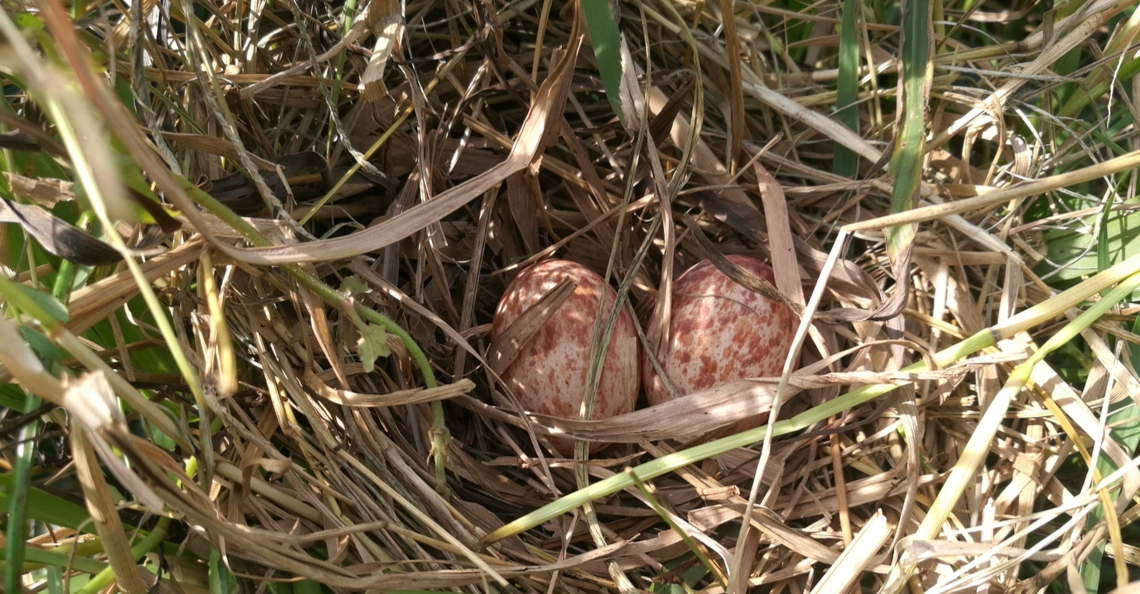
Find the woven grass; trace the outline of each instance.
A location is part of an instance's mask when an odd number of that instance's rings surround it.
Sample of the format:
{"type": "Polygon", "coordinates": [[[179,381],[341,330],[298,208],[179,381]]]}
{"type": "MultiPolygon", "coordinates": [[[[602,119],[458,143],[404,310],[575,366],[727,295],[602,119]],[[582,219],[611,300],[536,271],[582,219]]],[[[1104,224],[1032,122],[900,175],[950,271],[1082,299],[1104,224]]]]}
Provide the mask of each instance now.
{"type": "Polygon", "coordinates": [[[1121,591],[1137,573],[1138,414],[1135,215],[1140,14],[1130,1],[1093,0],[994,12],[988,3],[937,3],[905,12],[886,2],[705,2],[585,3],[594,21],[575,2],[312,2],[73,4],[45,0],[9,7],[0,24],[6,95],[5,198],[43,207],[105,240],[115,265],[71,265],[23,219],[5,219],[7,319],[0,323],[0,360],[8,386],[0,426],[4,455],[8,582],[32,591],[144,591],[783,592],[1121,591]],[[497,378],[514,353],[489,335],[495,304],[517,272],[549,256],[575,260],[605,276],[633,312],[648,346],[660,341],[672,279],[693,263],[745,253],[772,263],[777,282],[759,288],[793,308],[802,320],[782,377],[743,380],[606,421],[529,415],[497,378]],[[597,454],[562,459],[544,446],[550,434],[613,443],[597,454]],[[770,425],[733,435],[724,428],[758,409],[773,413],[770,425]],[[613,39],[596,26],[608,18],[622,35],[613,39]]]}

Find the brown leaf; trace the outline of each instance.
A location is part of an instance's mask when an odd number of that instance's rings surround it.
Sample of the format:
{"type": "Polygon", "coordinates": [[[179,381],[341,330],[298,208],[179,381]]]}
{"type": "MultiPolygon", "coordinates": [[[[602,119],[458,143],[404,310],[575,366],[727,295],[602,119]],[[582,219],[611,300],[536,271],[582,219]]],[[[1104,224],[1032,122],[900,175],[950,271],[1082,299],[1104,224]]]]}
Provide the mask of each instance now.
{"type": "Polygon", "coordinates": [[[533,337],[576,289],[577,285],[571,278],[564,278],[539,300],[529,307],[500,335],[490,344],[486,358],[488,365],[494,373],[501,375],[510,365],[533,337]]]}
{"type": "Polygon", "coordinates": [[[82,265],[97,266],[112,264],[122,260],[122,254],[111,246],[89,235],[59,218],[36,206],[20,204],[6,200],[0,200],[0,222],[18,224],[43,247],[45,251],[63,259],[82,265]]]}

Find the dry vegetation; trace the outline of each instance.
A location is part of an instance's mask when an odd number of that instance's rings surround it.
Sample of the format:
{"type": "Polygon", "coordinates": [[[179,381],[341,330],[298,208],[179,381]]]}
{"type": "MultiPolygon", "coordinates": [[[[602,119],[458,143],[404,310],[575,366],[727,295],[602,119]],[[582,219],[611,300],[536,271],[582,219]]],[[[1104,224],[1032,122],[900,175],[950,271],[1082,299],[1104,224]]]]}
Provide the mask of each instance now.
{"type": "Polygon", "coordinates": [[[5,587],[44,591],[277,592],[439,590],[470,592],[972,592],[1107,591],[1126,584],[1140,554],[1138,445],[1136,185],[1140,13],[1129,1],[933,2],[926,10],[878,0],[741,2],[586,2],[591,21],[575,1],[157,2],[82,4],[5,2],[0,53],[6,102],[0,108],[5,234],[0,405],[0,501],[6,509],[5,587]],[[794,375],[740,382],[606,421],[527,416],[495,380],[514,352],[487,335],[496,300],[519,269],[551,255],[578,261],[607,277],[639,320],[647,344],[659,339],[670,279],[697,260],[742,252],[773,262],[777,283],[763,287],[802,313],[794,375]],[[615,443],[590,459],[557,459],[541,446],[552,430],[615,443]],[[736,417],[774,405],[779,422],[735,436],[720,431],[736,417]]]}

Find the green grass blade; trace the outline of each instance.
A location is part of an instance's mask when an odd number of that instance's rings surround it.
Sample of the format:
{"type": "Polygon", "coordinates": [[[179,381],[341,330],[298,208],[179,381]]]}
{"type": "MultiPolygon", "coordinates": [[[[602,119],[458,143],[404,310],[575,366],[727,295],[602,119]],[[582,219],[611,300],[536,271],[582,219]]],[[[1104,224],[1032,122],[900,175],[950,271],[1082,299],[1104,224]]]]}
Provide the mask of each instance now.
{"type": "MultiPolygon", "coordinates": [[[[1114,68],[1112,80],[1103,80],[1103,77],[1091,76],[1089,82],[1082,82],[1081,86],[1072,94],[1058,113],[1058,118],[1068,118],[1077,117],[1083,109],[1089,105],[1092,101],[1108,92],[1112,84],[1127,82],[1140,71],[1140,57],[1122,63],[1118,69],[1114,68]]],[[[1111,66],[1117,66],[1114,61],[1111,66]]]]}
{"type": "MultiPolygon", "coordinates": [[[[87,557],[73,556],[67,553],[32,548],[25,551],[25,563],[58,568],[69,567],[77,571],[91,574],[95,574],[109,568],[107,564],[87,557]]],[[[21,571],[6,571],[9,566],[5,565],[5,575],[13,574],[18,576],[21,571]]]]}
{"type": "MultiPolygon", "coordinates": [[[[910,0],[906,5],[903,24],[903,36],[902,51],[904,110],[889,167],[895,181],[891,204],[891,213],[900,213],[910,209],[921,178],[922,157],[925,141],[926,104],[929,86],[928,68],[930,64],[930,4],[921,0],[910,0]]],[[[889,228],[888,236],[889,247],[893,254],[898,254],[914,235],[913,225],[889,228]]]]}
{"type": "MultiPolygon", "coordinates": [[[[622,113],[620,101],[621,60],[620,55],[620,33],[616,16],[611,11],[610,0],[583,0],[582,4],[591,43],[607,99],[615,113],[620,117],[622,113]]],[[[618,11],[615,3],[613,10],[618,11]]]]}
{"type": "MultiPolygon", "coordinates": [[[[89,523],[90,516],[86,508],[82,507],[34,487],[29,487],[28,491],[32,504],[28,509],[28,517],[35,521],[76,529],[85,525],[85,531],[93,533],[93,529],[89,523]]],[[[0,474],[0,505],[8,506],[10,494],[14,492],[15,477],[10,474],[0,474]]]]}
{"type": "MultiPolygon", "coordinates": [[[[1104,298],[1094,303],[1050,338],[1011,372],[1004,386],[990,402],[962,451],[960,458],[941,486],[934,502],[929,508],[919,527],[912,537],[918,540],[932,539],[942,530],[956,502],[971,485],[989,452],[991,444],[1001,426],[1001,421],[1016,394],[1025,388],[1029,381],[1034,367],[1045,360],[1049,354],[1065,346],[1119,303],[1125,301],[1140,284],[1140,273],[1134,273],[1116,285],[1104,298]]],[[[910,578],[917,566],[914,561],[894,565],[883,591],[898,592],[900,585],[910,578]]],[[[1093,581],[1091,591],[1096,591],[1099,580],[1099,567],[1096,567],[1098,581],[1093,581]]],[[[1086,567],[1100,563],[1086,563],[1086,567]]]]}
{"type": "MultiPolygon", "coordinates": [[[[835,118],[852,130],[858,132],[859,126],[858,111],[854,108],[857,99],[859,52],[856,30],[855,14],[858,0],[845,0],[840,28],[840,40],[838,60],[838,71],[836,110],[835,118]]],[[[834,172],[838,175],[853,179],[857,173],[857,155],[848,147],[836,143],[834,154],[834,172]]]]}
{"type": "Polygon", "coordinates": [[[666,523],[673,532],[677,534],[692,553],[721,586],[727,586],[725,573],[715,565],[706,553],[701,545],[696,542],[693,538],[672,519],[649,489],[645,487],[644,483],[636,474],[632,468],[626,468],[625,472],[631,479],[653,511],[666,523]]]}
{"type": "MultiPolygon", "coordinates": [[[[1107,438],[1115,441],[1126,451],[1135,452],[1140,440],[1140,409],[1130,401],[1126,401],[1108,416],[1106,425],[1110,428],[1107,438]]],[[[1104,580],[1102,573],[1104,554],[1108,541],[1101,541],[1093,549],[1081,568],[1082,580],[1087,591],[1096,591],[1104,580]]],[[[1112,264],[1107,248],[1107,222],[1109,211],[1107,203],[1102,215],[1099,235],[1103,236],[1097,245],[1098,268],[1102,270],[1112,264]]],[[[1102,477],[1107,476],[1118,469],[1108,457],[1101,455],[1096,460],[1096,467],[1102,477]]],[[[1086,520],[1086,528],[1091,531],[1105,518],[1105,510],[1099,507],[1091,512],[1086,520]]],[[[1134,369],[1140,361],[1140,350],[1133,349],[1130,359],[1134,369]]],[[[1133,323],[1131,330],[1134,332],[1140,328],[1140,318],[1133,323]]],[[[1110,492],[1111,501],[1115,502],[1119,494],[1116,490],[1110,492]]]]}
{"type": "MultiPolygon", "coordinates": [[[[137,562],[141,560],[144,555],[156,549],[162,542],[166,535],[171,518],[164,516],[159,519],[154,530],[130,547],[132,558],[137,562]]],[[[96,594],[106,588],[115,578],[112,568],[108,565],[95,575],[82,587],[74,592],[76,594],[96,594]]]]}
{"type": "Polygon", "coordinates": [[[22,592],[22,574],[20,570],[25,560],[27,531],[29,527],[27,517],[30,466],[40,426],[38,419],[27,425],[20,431],[16,449],[13,479],[10,484],[7,511],[8,511],[6,536],[8,545],[5,552],[4,562],[7,569],[4,573],[3,585],[6,592],[22,592]]]}
{"type": "Polygon", "coordinates": [[[220,551],[215,548],[211,548],[208,566],[209,567],[208,582],[210,594],[229,594],[231,591],[231,575],[226,564],[222,561],[220,551]]]}
{"type": "MultiPolygon", "coordinates": [[[[339,95],[342,87],[347,50],[341,50],[337,55],[332,87],[330,91],[331,100],[330,104],[336,106],[339,101],[339,95]]],[[[347,0],[344,5],[343,26],[344,35],[348,35],[351,29],[353,20],[356,14],[356,0],[347,0]]],[[[327,140],[328,149],[331,149],[336,135],[335,113],[330,113],[327,140]]]]}

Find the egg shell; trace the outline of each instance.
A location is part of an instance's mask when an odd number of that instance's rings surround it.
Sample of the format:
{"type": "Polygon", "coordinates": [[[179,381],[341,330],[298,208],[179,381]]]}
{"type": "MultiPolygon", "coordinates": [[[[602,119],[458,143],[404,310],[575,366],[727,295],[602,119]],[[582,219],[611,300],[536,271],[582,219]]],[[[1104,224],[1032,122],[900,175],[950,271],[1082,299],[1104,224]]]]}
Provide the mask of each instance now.
{"type": "MultiPolygon", "coordinates": [[[[682,396],[740,379],[779,376],[791,345],[798,320],[790,309],[740,285],[716,268],[712,262],[705,260],[688,269],[674,283],[669,335],[658,350],[658,360],[678,395],[682,396]]],[[[648,401],[652,405],[668,401],[671,396],[646,355],[643,370],[648,401]]],[[[768,265],[747,256],[729,255],[728,260],[758,276],[774,283],[774,273],[768,265]]],[[[767,414],[747,420],[747,425],[758,426],[766,421],[767,414]]],[[[738,430],[749,427],[733,426],[738,430]]]]}
{"type": "MultiPolygon", "coordinates": [[[[572,279],[578,286],[536,333],[501,376],[526,410],[561,418],[578,418],[584,392],[595,319],[599,312],[609,313],[616,299],[616,293],[598,274],[579,264],[562,260],[546,260],[520,273],[510,284],[498,305],[491,329],[492,340],[504,332],[515,319],[566,278],[572,279]],[[599,295],[605,291],[605,305],[599,311],[599,295]]],[[[631,412],[635,406],[640,384],[640,353],[634,321],[624,307],[618,317],[605,357],[592,415],[592,419],[603,419],[631,412]]],[[[550,441],[563,455],[572,453],[574,439],[554,438],[550,441]]],[[[605,448],[606,443],[592,443],[591,452],[605,448]]]]}

